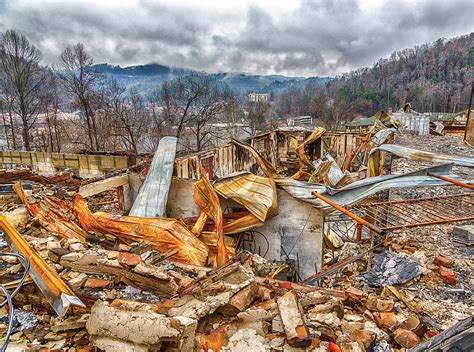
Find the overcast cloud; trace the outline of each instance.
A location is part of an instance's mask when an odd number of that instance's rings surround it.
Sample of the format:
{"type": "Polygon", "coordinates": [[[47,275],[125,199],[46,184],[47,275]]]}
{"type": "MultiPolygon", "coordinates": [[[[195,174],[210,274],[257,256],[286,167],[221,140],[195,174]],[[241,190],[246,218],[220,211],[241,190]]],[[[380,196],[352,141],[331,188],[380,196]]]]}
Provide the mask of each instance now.
{"type": "Polygon", "coordinates": [[[470,0],[431,0],[427,1],[383,0],[287,1],[266,0],[258,1],[216,0],[212,1],[112,1],[0,1],[0,32],[11,28],[21,31],[43,52],[45,64],[53,64],[67,45],[83,42],[97,63],[105,62],[122,65],[153,63],[204,70],[209,72],[234,71],[263,74],[280,74],[304,76],[331,76],[364,66],[370,66],[381,57],[387,57],[393,51],[433,41],[441,37],[449,38],[474,31],[474,2],[470,0]]]}

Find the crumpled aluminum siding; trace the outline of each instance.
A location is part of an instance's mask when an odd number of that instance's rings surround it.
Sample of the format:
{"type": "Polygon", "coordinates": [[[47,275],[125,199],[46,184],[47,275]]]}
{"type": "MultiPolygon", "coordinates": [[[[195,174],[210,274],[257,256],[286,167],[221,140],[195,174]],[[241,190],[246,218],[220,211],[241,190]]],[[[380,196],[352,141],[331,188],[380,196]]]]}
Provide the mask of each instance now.
{"type": "Polygon", "coordinates": [[[278,213],[276,187],[275,183],[272,179],[255,175],[248,172],[243,172],[221,178],[214,182],[213,186],[220,195],[227,199],[231,199],[243,206],[262,222],[278,213]]]}
{"type": "Polygon", "coordinates": [[[296,152],[298,156],[303,164],[311,169],[313,168],[313,166],[311,161],[305,151],[305,146],[312,143],[318,139],[326,132],[326,128],[318,127],[296,148],[296,152]]]}
{"type": "Polygon", "coordinates": [[[205,266],[207,261],[209,251],[207,246],[194,235],[186,226],[182,221],[171,218],[144,218],[129,216],[123,216],[101,212],[92,214],[83,198],[77,194],[74,200],[74,209],[81,225],[85,230],[98,233],[111,234],[115,236],[126,243],[130,243],[143,241],[149,244],[161,253],[176,251],[170,258],[171,260],[199,266],[205,266]]]}
{"type": "Polygon", "coordinates": [[[415,171],[408,173],[396,175],[386,175],[369,178],[364,179],[353,183],[340,189],[335,189],[328,187],[326,191],[320,193],[329,199],[341,205],[348,205],[356,202],[364,198],[384,190],[396,188],[415,187],[440,186],[451,185],[451,183],[429,176],[428,173],[439,174],[444,175],[457,180],[462,180],[460,177],[452,173],[452,164],[444,164],[415,171]]]}
{"type": "Polygon", "coordinates": [[[129,215],[145,218],[162,218],[166,217],[166,205],[173,172],[177,141],[177,137],[163,137],[160,141],[156,151],[148,174],[143,184],[140,189],[131,209],[129,215]]]}
{"type": "Polygon", "coordinates": [[[406,158],[412,160],[423,161],[446,164],[447,163],[451,163],[456,166],[474,167],[474,157],[466,157],[449,155],[424,151],[393,144],[384,144],[372,150],[369,156],[368,162],[369,174],[375,176],[379,175],[379,167],[378,167],[380,156],[380,152],[390,153],[399,157],[406,158]]]}
{"type": "Polygon", "coordinates": [[[322,194],[327,198],[341,205],[349,205],[378,192],[388,189],[410,187],[438,186],[451,185],[451,183],[429,176],[428,173],[439,174],[447,176],[454,179],[466,182],[456,175],[452,173],[452,164],[446,164],[427,168],[408,173],[397,175],[386,175],[363,179],[341,188],[336,189],[322,185],[317,185],[302,181],[296,180],[273,173],[274,169],[269,172],[268,161],[262,158],[257,151],[245,143],[241,143],[242,147],[251,151],[264,171],[267,170],[267,175],[273,179],[277,185],[285,190],[291,195],[297,199],[304,201],[318,208],[328,208],[327,204],[312,195],[312,191],[322,194]]]}
{"type": "Polygon", "coordinates": [[[225,264],[229,259],[229,254],[224,243],[223,230],[223,218],[222,211],[218,197],[212,185],[207,178],[206,171],[202,165],[202,163],[200,163],[201,180],[195,183],[193,194],[195,202],[201,210],[205,214],[214,221],[216,229],[217,239],[217,265],[220,266],[225,264]]]}
{"type": "Polygon", "coordinates": [[[68,203],[53,196],[46,197],[39,202],[34,203],[30,203],[22,187],[21,181],[18,181],[14,184],[13,189],[20,199],[25,205],[32,216],[37,218],[42,226],[47,230],[52,233],[66,239],[77,238],[82,242],[85,242],[86,232],[75,223],[70,220],[73,214],[71,207],[68,203]]]}

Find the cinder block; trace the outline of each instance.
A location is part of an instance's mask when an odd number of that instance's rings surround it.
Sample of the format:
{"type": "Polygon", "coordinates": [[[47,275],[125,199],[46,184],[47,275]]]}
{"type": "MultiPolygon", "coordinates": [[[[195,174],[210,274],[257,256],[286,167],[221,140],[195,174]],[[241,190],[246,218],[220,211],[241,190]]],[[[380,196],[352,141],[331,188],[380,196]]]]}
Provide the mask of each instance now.
{"type": "Polygon", "coordinates": [[[465,225],[463,226],[455,226],[453,232],[453,240],[456,242],[464,244],[470,246],[474,245],[474,225],[465,225]]]}

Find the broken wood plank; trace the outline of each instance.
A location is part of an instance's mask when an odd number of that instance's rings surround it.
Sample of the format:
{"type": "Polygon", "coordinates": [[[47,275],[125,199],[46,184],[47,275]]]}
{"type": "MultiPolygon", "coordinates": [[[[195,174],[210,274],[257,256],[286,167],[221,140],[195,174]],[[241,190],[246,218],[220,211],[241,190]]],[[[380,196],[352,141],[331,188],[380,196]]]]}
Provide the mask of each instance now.
{"type": "Polygon", "coordinates": [[[111,190],[129,183],[128,173],[112,177],[82,186],[79,189],[79,194],[83,197],[89,197],[101,193],[105,191],[111,190]]]}

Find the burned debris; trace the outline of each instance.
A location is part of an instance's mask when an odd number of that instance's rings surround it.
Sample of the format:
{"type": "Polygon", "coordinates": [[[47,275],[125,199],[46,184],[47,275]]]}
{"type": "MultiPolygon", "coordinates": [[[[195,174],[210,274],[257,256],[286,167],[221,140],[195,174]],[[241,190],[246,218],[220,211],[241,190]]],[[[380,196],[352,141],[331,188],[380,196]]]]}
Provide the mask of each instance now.
{"type": "Polygon", "coordinates": [[[73,178],[71,171],[47,177],[21,167],[0,171],[2,185],[0,225],[2,230],[1,287],[4,297],[0,326],[7,337],[3,346],[31,351],[297,351],[417,351],[456,346],[472,349],[472,269],[473,174],[474,150],[466,148],[464,155],[399,143],[407,136],[400,136],[398,119],[381,112],[368,133],[337,133],[318,128],[313,131],[295,129],[278,131],[175,160],[176,138],[162,139],[153,159],[91,179],[73,178]]]}

